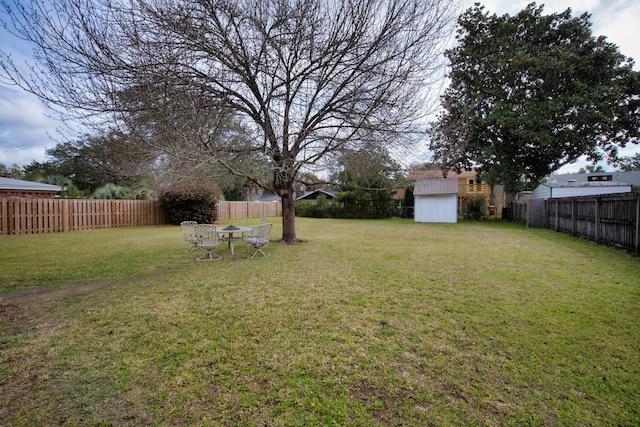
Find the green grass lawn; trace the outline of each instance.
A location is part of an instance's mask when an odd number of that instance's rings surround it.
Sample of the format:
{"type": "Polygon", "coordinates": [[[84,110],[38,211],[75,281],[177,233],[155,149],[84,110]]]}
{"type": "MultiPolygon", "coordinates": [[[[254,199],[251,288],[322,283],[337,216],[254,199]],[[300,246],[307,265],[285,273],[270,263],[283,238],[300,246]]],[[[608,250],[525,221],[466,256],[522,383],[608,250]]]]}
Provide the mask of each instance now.
{"type": "MultiPolygon", "coordinates": [[[[266,248],[272,257],[245,260],[241,249],[233,260],[223,247],[224,261],[196,263],[178,227],[147,227],[22,236],[0,236],[0,425],[219,425],[223,426],[376,425],[600,425],[640,425],[640,260],[620,251],[554,232],[501,223],[416,224],[408,220],[354,221],[298,218],[297,233],[306,243],[288,246],[275,242],[266,248]]],[[[281,234],[279,219],[275,219],[273,239],[281,234]]],[[[233,221],[237,225],[252,225],[248,221],[233,221]]]]}

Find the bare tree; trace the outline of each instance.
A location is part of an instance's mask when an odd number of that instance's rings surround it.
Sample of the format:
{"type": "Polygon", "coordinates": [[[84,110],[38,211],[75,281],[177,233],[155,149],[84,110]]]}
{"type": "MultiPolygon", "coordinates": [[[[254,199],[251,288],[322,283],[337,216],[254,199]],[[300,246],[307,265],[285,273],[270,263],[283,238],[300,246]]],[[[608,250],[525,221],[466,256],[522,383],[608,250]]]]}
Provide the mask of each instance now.
{"type": "Polygon", "coordinates": [[[73,111],[90,120],[107,119],[127,127],[152,146],[176,157],[211,165],[222,165],[225,169],[281,196],[283,208],[283,241],[296,242],[293,189],[297,174],[321,164],[342,150],[356,150],[364,143],[403,144],[423,111],[425,96],[441,65],[441,48],[453,22],[453,0],[35,0],[26,6],[19,1],[3,0],[6,28],[36,45],[35,61],[25,73],[6,53],[1,59],[3,76],[65,112],[73,111]],[[251,139],[233,138],[233,130],[226,126],[232,116],[250,133],[251,139]],[[163,138],[139,125],[139,111],[163,129],[163,138]],[[251,158],[261,158],[258,168],[251,158]]]}

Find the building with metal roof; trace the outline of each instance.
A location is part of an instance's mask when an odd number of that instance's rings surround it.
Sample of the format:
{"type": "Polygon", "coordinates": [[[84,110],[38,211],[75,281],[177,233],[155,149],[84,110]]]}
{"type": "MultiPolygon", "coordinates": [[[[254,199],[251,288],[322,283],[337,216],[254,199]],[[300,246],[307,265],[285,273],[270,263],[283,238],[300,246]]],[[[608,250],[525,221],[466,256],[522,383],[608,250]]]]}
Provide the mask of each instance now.
{"type": "MultiPolygon", "coordinates": [[[[617,180],[625,179],[627,181],[635,179],[636,174],[632,172],[611,172],[607,173],[577,174],[556,175],[552,175],[548,181],[535,188],[531,194],[531,198],[536,199],[543,199],[586,196],[592,196],[608,194],[627,193],[632,191],[632,183],[617,180]]],[[[640,179],[640,172],[637,175],[640,179]]]]}
{"type": "Polygon", "coordinates": [[[57,193],[63,191],[60,186],[36,182],[4,177],[0,177],[0,198],[54,198],[57,193]]]}
{"type": "Polygon", "coordinates": [[[456,223],[458,211],[458,178],[451,179],[426,179],[416,181],[414,189],[414,222],[440,223],[456,223]]]}

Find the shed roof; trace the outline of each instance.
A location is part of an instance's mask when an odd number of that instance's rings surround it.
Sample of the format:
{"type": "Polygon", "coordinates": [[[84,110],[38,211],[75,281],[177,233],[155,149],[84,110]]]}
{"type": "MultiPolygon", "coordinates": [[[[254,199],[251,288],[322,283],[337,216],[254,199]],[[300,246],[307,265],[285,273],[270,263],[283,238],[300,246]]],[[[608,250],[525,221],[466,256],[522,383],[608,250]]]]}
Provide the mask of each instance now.
{"type": "Polygon", "coordinates": [[[449,178],[447,179],[428,179],[416,181],[414,191],[414,196],[436,195],[451,194],[458,194],[458,182],[457,178],[449,178]]]}
{"type": "Polygon", "coordinates": [[[9,191],[36,192],[57,192],[62,191],[60,186],[36,182],[22,180],[10,178],[0,177],[0,190],[9,191]]]}

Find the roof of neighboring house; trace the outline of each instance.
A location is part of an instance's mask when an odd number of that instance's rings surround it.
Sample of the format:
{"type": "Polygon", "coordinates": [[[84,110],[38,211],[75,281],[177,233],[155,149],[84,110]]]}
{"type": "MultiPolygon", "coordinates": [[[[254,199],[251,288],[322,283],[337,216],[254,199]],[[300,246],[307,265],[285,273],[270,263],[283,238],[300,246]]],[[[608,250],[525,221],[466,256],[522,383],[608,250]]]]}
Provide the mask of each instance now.
{"type": "Polygon", "coordinates": [[[608,181],[602,181],[580,182],[575,180],[568,182],[550,182],[541,184],[531,192],[531,198],[537,199],[541,198],[568,197],[592,195],[599,195],[617,193],[623,193],[631,191],[632,186],[630,184],[608,181]]]}
{"type": "Polygon", "coordinates": [[[260,196],[257,201],[281,201],[281,197],[278,195],[270,192],[264,191],[260,196]]]}
{"type": "Polygon", "coordinates": [[[436,195],[453,194],[458,194],[458,185],[457,178],[448,178],[446,179],[427,179],[416,181],[414,191],[414,196],[436,195]]]}
{"type": "Polygon", "coordinates": [[[338,195],[339,193],[335,191],[318,190],[314,190],[306,193],[296,198],[296,201],[300,200],[311,199],[315,199],[320,195],[325,195],[327,199],[332,199],[338,195]]]}
{"type": "Polygon", "coordinates": [[[548,183],[558,183],[581,182],[588,182],[589,177],[594,177],[611,175],[613,182],[629,184],[633,186],[640,186],[640,171],[615,171],[611,172],[583,173],[565,174],[551,175],[548,183]]]}
{"type": "Polygon", "coordinates": [[[405,193],[406,191],[404,187],[399,187],[393,189],[392,199],[399,200],[403,200],[405,196],[405,193]]]}
{"type": "Polygon", "coordinates": [[[540,184],[540,186],[543,186],[555,188],[577,188],[600,187],[628,187],[630,184],[618,182],[605,181],[599,182],[551,182],[540,184]]]}
{"type": "MultiPolygon", "coordinates": [[[[407,179],[410,181],[414,181],[426,179],[443,179],[443,171],[439,169],[432,169],[428,170],[416,170],[408,172],[407,179]]],[[[472,178],[477,175],[477,171],[473,170],[463,170],[458,173],[455,171],[447,171],[447,179],[457,178],[472,178]]]]}
{"type": "Polygon", "coordinates": [[[9,191],[32,192],[59,192],[63,190],[60,186],[42,183],[35,182],[16,179],[10,178],[0,177],[0,190],[9,191]]]}

